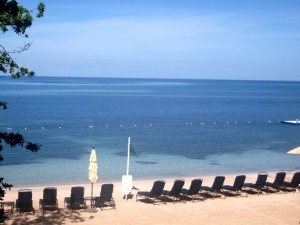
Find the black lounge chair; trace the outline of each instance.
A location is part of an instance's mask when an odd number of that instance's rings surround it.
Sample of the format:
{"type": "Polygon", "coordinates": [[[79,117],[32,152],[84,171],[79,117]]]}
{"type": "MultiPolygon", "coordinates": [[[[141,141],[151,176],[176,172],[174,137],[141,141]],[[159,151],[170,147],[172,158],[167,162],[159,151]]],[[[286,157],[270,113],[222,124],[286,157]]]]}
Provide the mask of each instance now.
{"type": "Polygon", "coordinates": [[[257,190],[257,191],[258,196],[261,192],[262,194],[262,190],[265,190],[269,192],[268,187],[267,185],[266,187],[266,182],[268,175],[269,174],[265,172],[261,172],[260,174],[259,172],[257,179],[255,183],[246,183],[245,182],[244,187],[251,191],[257,190]]]}
{"type": "Polygon", "coordinates": [[[182,180],[176,179],[174,182],[172,189],[169,191],[165,190],[163,191],[163,195],[166,197],[171,197],[173,199],[173,203],[177,202],[175,201],[181,198],[182,196],[181,192],[185,182],[186,181],[182,180]]]}
{"type": "Polygon", "coordinates": [[[141,196],[145,198],[146,199],[153,199],[154,204],[156,202],[157,202],[162,195],[165,184],[165,181],[163,180],[158,180],[154,182],[152,188],[149,192],[147,191],[138,191],[136,195],[136,200],[137,202],[138,196],[141,196]]]}
{"type": "Polygon", "coordinates": [[[57,198],[57,188],[55,187],[46,187],[48,188],[44,188],[43,193],[43,199],[40,199],[39,203],[40,207],[40,208],[42,211],[44,215],[48,209],[48,211],[53,211],[57,210],[59,214],[59,210],[57,198]]]}
{"type": "Polygon", "coordinates": [[[0,208],[0,223],[3,223],[4,224],[5,217],[4,212],[4,208],[0,208]]]}
{"type": "Polygon", "coordinates": [[[35,211],[33,207],[32,194],[32,190],[30,189],[20,189],[18,192],[18,199],[16,201],[16,210],[18,215],[19,215],[24,212],[31,212],[35,213],[35,211]]]}
{"type": "Polygon", "coordinates": [[[86,209],[87,207],[84,197],[84,187],[80,187],[81,186],[77,187],[72,187],[71,189],[71,193],[70,197],[65,197],[64,203],[66,207],[72,210],[72,211],[76,209],[86,209]]]}
{"type": "Polygon", "coordinates": [[[266,181],[266,186],[273,189],[277,192],[284,189],[284,181],[286,174],[286,172],[278,172],[276,175],[273,183],[267,182],[266,181]]]}
{"type": "Polygon", "coordinates": [[[216,176],[212,186],[210,187],[204,186],[200,189],[203,190],[207,193],[212,193],[213,199],[219,194],[220,196],[223,195],[222,190],[225,179],[225,177],[223,176],[216,176]]]}
{"type": "Polygon", "coordinates": [[[96,197],[95,204],[95,206],[101,208],[101,211],[103,207],[111,207],[115,209],[116,209],[116,205],[112,195],[113,193],[113,188],[114,188],[113,184],[102,184],[101,188],[100,197],[96,197]]]}
{"type": "Polygon", "coordinates": [[[233,194],[237,197],[239,195],[243,188],[246,177],[245,175],[239,175],[237,176],[236,177],[234,183],[232,186],[228,185],[224,185],[223,188],[223,190],[225,190],[230,193],[235,193],[233,194]]]}
{"type": "Polygon", "coordinates": [[[188,198],[192,199],[190,200],[194,200],[198,197],[196,196],[199,196],[199,192],[200,192],[203,180],[201,179],[196,179],[192,180],[192,181],[189,189],[182,189],[182,193],[185,197],[185,201],[188,198]]]}
{"type": "Polygon", "coordinates": [[[291,181],[289,182],[284,182],[283,186],[283,190],[288,191],[296,191],[298,189],[299,191],[300,179],[300,172],[295,172],[293,176],[291,181]]]}

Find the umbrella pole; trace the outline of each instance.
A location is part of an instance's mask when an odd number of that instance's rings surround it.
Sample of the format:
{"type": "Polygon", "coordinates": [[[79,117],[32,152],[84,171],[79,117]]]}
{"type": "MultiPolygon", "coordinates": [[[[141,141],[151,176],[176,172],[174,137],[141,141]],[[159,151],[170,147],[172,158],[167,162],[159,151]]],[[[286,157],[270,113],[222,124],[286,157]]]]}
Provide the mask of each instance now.
{"type": "Polygon", "coordinates": [[[92,201],[93,197],[93,182],[90,183],[92,184],[91,191],[91,202],[90,200],[91,204],[91,210],[92,208],[92,203],[93,199],[92,201]]]}

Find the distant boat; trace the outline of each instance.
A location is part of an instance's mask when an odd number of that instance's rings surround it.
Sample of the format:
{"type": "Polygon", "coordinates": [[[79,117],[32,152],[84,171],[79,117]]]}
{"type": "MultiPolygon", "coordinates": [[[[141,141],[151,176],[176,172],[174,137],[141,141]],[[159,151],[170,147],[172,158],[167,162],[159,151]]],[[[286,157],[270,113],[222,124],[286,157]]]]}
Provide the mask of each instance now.
{"type": "Polygon", "coordinates": [[[290,120],[281,121],[279,122],[289,124],[296,125],[300,125],[300,120],[296,119],[297,120],[290,120]]]}

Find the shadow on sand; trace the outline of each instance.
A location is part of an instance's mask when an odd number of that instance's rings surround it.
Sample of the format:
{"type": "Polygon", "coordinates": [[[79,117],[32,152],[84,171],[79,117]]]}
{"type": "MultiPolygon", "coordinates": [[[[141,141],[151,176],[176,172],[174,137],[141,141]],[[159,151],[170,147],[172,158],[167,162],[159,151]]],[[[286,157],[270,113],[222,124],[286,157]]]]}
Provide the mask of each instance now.
{"type": "Polygon", "coordinates": [[[9,215],[7,219],[5,220],[10,224],[14,225],[29,224],[40,224],[47,225],[54,224],[59,225],[71,223],[81,223],[86,222],[88,221],[84,221],[88,218],[90,220],[94,218],[93,214],[91,212],[89,217],[85,217],[87,212],[81,211],[75,211],[65,210],[61,209],[59,213],[55,212],[51,212],[47,213],[43,216],[42,213],[38,211],[35,214],[31,213],[24,213],[20,215],[9,215]],[[82,214],[86,214],[83,217],[82,214]]]}

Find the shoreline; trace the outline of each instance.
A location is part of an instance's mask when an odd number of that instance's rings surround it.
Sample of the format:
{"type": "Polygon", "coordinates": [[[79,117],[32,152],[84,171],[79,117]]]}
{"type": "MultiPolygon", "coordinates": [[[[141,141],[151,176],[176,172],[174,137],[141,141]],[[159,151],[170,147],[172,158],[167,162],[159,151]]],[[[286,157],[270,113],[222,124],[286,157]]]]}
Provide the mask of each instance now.
{"type": "MultiPolygon", "coordinates": [[[[148,177],[147,177],[143,179],[135,179],[133,174],[133,183],[136,182],[142,182],[146,181],[146,182],[163,179],[164,180],[185,179],[190,180],[194,178],[209,178],[209,181],[210,180],[216,176],[234,177],[238,175],[246,175],[246,181],[248,176],[253,177],[253,176],[257,176],[258,173],[263,172],[267,172],[269,176],[271,174],[275,174],[278,172],[286,172],[288,177],[288,174],[293,173],[299,171],[295,169],[291,169],[289,170],[267,171],[260,171],[256,173],[252,172],[231,173],[227,173],[221,174],[222,173],[214,174],[209,174],[201,176],[194,176],[190,175],[184,176],[180,176],[176,177],[172,175],[173,176],[156,176],[156,178],[148,177]]],[[[14,185],[13,188],[24,188],[54,186],[80,186],[80,185],[84,186],[90,184],[90,182],[86,181],[88,182],[81,182],[53,183],[46,184],[44,185],[40,184],[36,184],[14,185]]],[[[122,177],[119,178],[121,179],[106,179],[102,182],[101,176],[100,176],[95,184],[95,185],[103,183],[115,183],[121,183],[122,177]]],[[[88,176],[87,174],[87,178],[88,180],[88,176]]],[[[225,182],[226,184],[226,179],[225,182]]]]}

